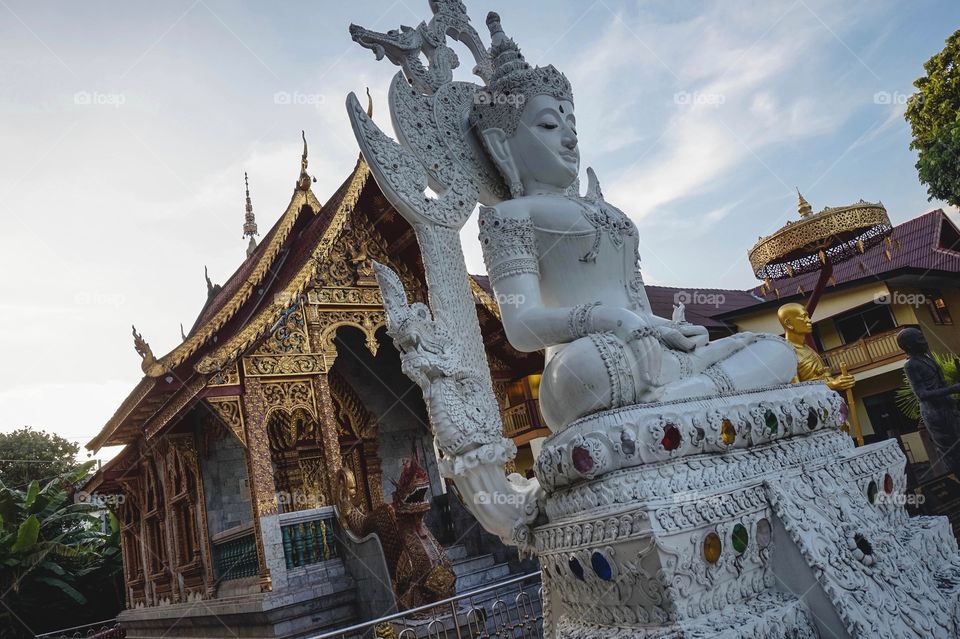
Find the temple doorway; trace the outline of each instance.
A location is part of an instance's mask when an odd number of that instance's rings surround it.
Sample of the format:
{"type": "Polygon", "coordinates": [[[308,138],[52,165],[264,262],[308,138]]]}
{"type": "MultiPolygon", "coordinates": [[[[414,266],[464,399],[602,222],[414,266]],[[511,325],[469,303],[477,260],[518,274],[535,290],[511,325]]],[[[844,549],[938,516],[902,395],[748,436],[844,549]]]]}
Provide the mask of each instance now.
{"type": "Polygon", "coordinates": [[[373,508],[392,498],[393,488],[392,481],[398,478],[404,461],[415,451],[430,476],[432,493],[438,495],[443,492],[436,464],[436,458],[420,389],[402,373],[399,355],[383,328],[377,331],[376,354],[372,352],[363,332],[351,326],[344,326],[338,329],[334,342],[337,350],[336,362],[328,375],[331,394],[339,427],[339,439],[343,466],[354,471],[358,491],[365,503],[357,505],[373,508]]]}

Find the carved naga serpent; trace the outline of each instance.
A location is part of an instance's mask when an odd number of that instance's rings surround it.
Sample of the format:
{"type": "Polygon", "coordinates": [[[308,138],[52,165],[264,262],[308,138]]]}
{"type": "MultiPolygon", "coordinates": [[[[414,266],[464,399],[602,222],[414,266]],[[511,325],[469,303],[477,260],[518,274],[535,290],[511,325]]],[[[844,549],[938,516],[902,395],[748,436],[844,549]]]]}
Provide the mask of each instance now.
{"type": "Polygon", "coordinates": [[[342,524],[360,537],[375,533],[381,542],[399,608],[404,611],[451,597],[456,593],[456,577],[451,563],[444,549],[424,524],[424,516],[431,508],[428,500],[429,482],[427,474],[413,455],[405,464],[395,487],[392,503],[382,503],[368,513],[362,513],[354,507],[356,481],[349,470],[341,470],[339,477],[340,486],[338,499],[342,524]]]}
{"type": "Polygon", "coordinates": [[[503,437],[500,413],[493,389],[459,234],[479,200],[489,205],[507,196],[502,181],[481,150],[472,147],[465,115],[485,86],[453,81],[454,53],[445,43],[448,36],[465,44],[477,62],[474,72],[486,81],[492,63],[460,0],[430,0],[433,19],[419,28],[377,33],[352,25],[353,40],[401,67],[390,89],[390,109],[400,144],[386,135],[374,124],[354,93],[347,97],[347,108],[358,144],[382,192],[415,231],[424,263],[430,306],[409,304],[399,279],[387,266],[374,264],[387,312],[388,331],[400,351],[404,372],[421,387],[441,457],[440,473],[454,480],[468,508],[487,530],[529,552],[531,525],[538,519],[543,492],[537,481],[505,473],[505,464],[517,454],[513,441],[503,437]],[[429,69],[410,61],[421,54],[431,63],[429,69]],[[428,185],[438,197],[425,196],[428,185]]]}

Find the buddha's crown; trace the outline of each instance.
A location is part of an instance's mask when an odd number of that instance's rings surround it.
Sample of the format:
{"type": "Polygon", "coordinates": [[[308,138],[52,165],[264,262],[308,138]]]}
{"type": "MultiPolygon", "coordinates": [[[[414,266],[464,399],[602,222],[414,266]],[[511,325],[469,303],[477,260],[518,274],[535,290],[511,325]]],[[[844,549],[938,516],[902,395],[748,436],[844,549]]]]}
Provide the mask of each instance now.
{"type": "Polygon", "coordinates": [[[509,136],[515,132],[526,100],[542,94],[549,95],[559,100],[573,101],[572,88],[567,78],[553,66],[533,67],[527,63],[515,41],[504,33],[499,14],[490,11],[486,20],[492,42],[489,52],[493,68],[493,75],[485,90],[478,92],[471,114],[471,124],[478,129],[500,128],[509,136]]]}

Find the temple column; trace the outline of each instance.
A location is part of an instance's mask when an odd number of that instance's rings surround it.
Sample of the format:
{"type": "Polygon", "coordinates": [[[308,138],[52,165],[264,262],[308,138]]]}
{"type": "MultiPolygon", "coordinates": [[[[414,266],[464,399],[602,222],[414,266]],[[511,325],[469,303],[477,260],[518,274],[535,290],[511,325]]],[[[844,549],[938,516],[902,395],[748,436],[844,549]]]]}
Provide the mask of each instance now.
{"type": "Polygon", "coordinates": [[[244,421],[247,447],[245,452],[254,523],[253,527],[258,557],[261,590],[271,590],[275,587],[282,588],[286,585],[286,567],[283,550],[271,456],[267,431],[266,399],[260,381],[255,378],[245,378],[245,391],[242,395],[245,417],[244,421]]]}
{"type": "Polygon", "coordinates": [[[327,470],[326,477],[328,484],[328,499],[331,504],[337,504],[337,476],[342,466],[342,461],[340,457],[339,432],[339,426],[337,422],[327,372],[331,367],[336,356],[335,351],[331,357],[329,354],[325,357],[326,365],[324,372],[313,377],[313,382],[318,421],[324,458],[327,470]]]}

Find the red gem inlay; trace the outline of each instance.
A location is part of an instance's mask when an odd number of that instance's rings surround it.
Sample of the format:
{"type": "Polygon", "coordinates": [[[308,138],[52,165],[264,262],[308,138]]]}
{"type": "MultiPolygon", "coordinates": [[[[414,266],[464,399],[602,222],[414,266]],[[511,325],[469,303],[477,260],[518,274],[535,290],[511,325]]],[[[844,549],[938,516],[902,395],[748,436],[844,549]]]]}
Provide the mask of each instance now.
{"type": "Polygon", "coordinates": [[[665,450],[671,451],[676,449],[680,446],[681,440],[681,434],[678,428],[672,424],[668,424],[664,430],[664,435],[661,442],[665,450]]]}
{"type": "Polygon", "coordinates": [[[588,450],[582,447],[578,446],[572,450],[572,458],[573,464],[576,470],[581,473],[588,473],[594,468],[594,461],[588,450]]]}

